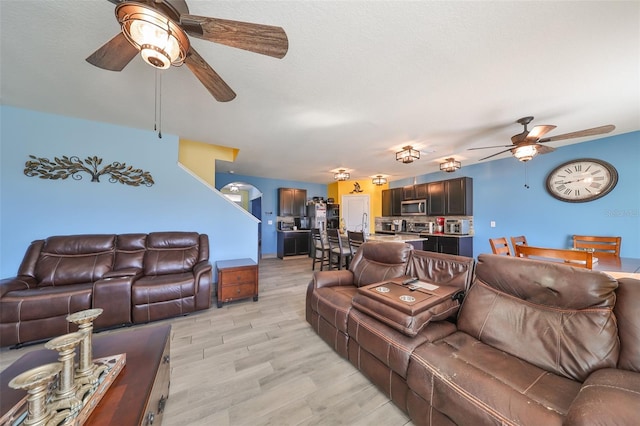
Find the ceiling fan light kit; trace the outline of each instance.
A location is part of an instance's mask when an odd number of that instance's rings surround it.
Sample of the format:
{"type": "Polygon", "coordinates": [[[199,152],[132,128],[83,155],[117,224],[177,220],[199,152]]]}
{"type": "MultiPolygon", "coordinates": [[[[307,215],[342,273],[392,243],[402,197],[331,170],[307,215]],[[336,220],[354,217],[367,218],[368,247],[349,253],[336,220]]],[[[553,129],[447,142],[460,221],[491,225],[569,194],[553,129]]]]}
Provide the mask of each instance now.
{"type": "Polygon", "coordinates": [[[372,179],[372,183],[377,186],[381,186],[387,183],[387,178],[386,178],[381,175],[377,175],[372,179]]]}
{"type": "Polygon", "coordinates": [[[189,39],[182,29],[169,18],[157,11],[142,4],[125,2],[116,6],[115,13],[125,36],[130,43],[139,50],[142,57],[147,63],[156,68],[165,69],[172,65],[177,66],[183,65],[190,47],[189,39]]]}
{"type": "Polygon", "coordinates": [[[420,151],[414,149],[409,145],[403,147],[401,151],[396,152],[396,161],[399,161],[405,164],[411,163],[415,160],[420,159],[420,151]]]}
{"type": "Polygon", "coordinates": [[[455,171],[461,168],[461,162],[457,161],[453,158],[447,158],[444,163],[440,163],[440,170],[446,172],[450,173],[455,171]]]}
{"type": "Polygon", "coordinates": [[[494,148],[506,148],[501,151],[480,159],[482,161],[510,151],[516,159],[522,162],[529,161],[539,154],[546,154],[555,151],[555,148],[544,144],[549,142],[597,135],[609,133],[615,129],[615,125],[606,125],[574,132],[543,138],[544,135],[556,128],[556,125],[537,125],[530,130],[526,127],[535,118],[531,115],[517,120],[517,123],[524,126],[524,131],[511,137],[512,145],[491,146],[475,148],[468,148],[472,150],[494,148]]]}

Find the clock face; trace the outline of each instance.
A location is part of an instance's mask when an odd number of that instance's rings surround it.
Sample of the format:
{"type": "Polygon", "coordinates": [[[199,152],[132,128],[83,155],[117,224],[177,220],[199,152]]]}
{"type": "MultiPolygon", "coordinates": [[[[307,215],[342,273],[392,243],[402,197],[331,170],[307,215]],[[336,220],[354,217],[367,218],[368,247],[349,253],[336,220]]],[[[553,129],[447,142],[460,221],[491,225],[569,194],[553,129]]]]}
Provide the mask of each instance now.
{"type": "Polygon", "coordinates": [[[618,177],[616,169],[610,164],[604,161],[595,159],[577,159],[562,164],[551,171],[547,177],[546,186],[549,193],[554,197],[562,201],[571,202],[584,202],[591,201],[604,196],[612,190],[617,183],[618,177]]]}

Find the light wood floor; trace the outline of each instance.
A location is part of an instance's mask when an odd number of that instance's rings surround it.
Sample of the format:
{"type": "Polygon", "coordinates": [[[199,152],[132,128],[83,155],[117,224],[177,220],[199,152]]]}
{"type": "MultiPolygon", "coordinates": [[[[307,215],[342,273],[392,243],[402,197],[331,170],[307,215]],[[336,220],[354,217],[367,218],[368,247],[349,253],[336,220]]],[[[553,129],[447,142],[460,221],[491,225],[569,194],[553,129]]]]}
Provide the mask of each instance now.
{"type": "MultiPolygon", "coordinates": [[[[136,327],[152,326],[159,323],[172,324],[170,396],[164,414],[163,425],[216,425],[408,425],[412,424],[406,415],[347,361],[339,356],[318,337],[305,320],[304,305],[306,288],[311,276],[311,261],[308,257],[288,260],[264,259],[260,262],[260,283],[259,302],[248,300],[225,305],[219,309],[214,306],[207,311],[179,318],[136,327]]],[[[24,354],[44,346],[40,344],[15,350],[1,349],[0,354],[0,370],[24,354]]],[[[129,329],[120,329],[107,333],[122,333],[129,329]]]]}

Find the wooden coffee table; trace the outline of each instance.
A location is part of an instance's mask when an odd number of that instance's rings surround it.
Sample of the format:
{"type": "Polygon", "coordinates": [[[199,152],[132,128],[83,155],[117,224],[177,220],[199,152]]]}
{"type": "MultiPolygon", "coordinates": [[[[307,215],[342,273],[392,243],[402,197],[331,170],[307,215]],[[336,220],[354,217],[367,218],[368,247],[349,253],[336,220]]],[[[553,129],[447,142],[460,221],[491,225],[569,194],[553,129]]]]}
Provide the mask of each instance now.
{"type": "MultiPolygon", "coordinates": [[[[117,354],[126,353],[126,364],[87,421],[86,425],[129,425],[160,424],[169,393],[170,355],[170,325],[143,327],[142,328],[102,335],[93,334],[93,358],[99,358],[117,354]]],[[[25,391],[10,389],[7,384],[16,376],[34,367],[57,361],[58,352],[44,349],[27,353],[0,373],[0,417],[6,413],[26,395],[25,391]]]]}

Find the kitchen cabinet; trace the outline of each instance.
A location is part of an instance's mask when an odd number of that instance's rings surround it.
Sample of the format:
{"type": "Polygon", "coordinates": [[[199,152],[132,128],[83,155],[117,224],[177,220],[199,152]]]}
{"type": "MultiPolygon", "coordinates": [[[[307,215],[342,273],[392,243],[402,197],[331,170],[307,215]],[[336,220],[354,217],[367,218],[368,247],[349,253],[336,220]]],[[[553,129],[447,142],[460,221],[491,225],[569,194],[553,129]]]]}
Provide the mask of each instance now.
{"type": "Polygon", "coordinates": [[[472,199],[473,195],[472,178],[466,177],[448,180],[428,183],[428,199],[427,214],[430,216],[469,216],[473,215],[473,208],[472,199]]]}
{"type": "Polygon", "coordinates": [[[415,186],[413,185],[407,185],[409,186],[404,186],[402,189],[403,197],[402,195],[402,200],[414,200],[416,199],[415,186]]]}
{"type": "Polygon", "coordinates": [[[277,257],[281,259],[287,256],[304,255],[309,254],[309,243],[310,231],[287,231],[285,232],[277,232],[277,257]]]}
{"type": "Polygon", "coordinates": [[[425,184],[417,184],[414,186],[415,196],[416,199],[427,199],[428,197],[428,184],[424,183],[425,184]]]}
{"type": "Polygon", "coordinates": [[[391,188],[393,189],[383,190],[382,193],[382,216],[386,217],[393,216],[401,216],[401,203],[403,199],[403,188],[391,188]]]}
{"type": "Polygon", "coordinates": [[[423,250],[428,251],[449,254],[471,257],[473,257],[473,237],[470,236],[466,237],[456,237],[440,235],[423,235],[421,236],[428,239],[423,242],[423,250]]]}
{"type": "Polygon", "coordinates": [[[303,189],[289,188],[278,188],[278,216],[288,217],[287,216],[299,217],[306,216],[307,191],[303,189]]]}

